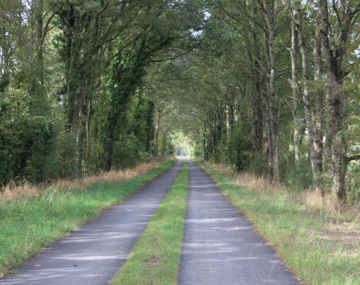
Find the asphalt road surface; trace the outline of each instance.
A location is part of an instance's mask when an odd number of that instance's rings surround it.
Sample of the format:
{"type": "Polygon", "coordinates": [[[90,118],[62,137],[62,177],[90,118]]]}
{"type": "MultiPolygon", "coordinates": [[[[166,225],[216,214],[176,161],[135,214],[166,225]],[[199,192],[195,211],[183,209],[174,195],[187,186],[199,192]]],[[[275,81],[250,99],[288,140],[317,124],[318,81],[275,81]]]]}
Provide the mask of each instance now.
{"type": "MultiPolygon", "coordinates": [[[[193,162],[189,161],[190,178],[188,203],[182,256],[178,279],[179,285],[236,285],[261,285],[265,284],[288,285],[298,284],[292,273],[285,267],[274,251],[254,230],[251,223],[242,215],[238,209],[229,202],[205,172],[193,162]]],[[[86,224],[78,231],[73,232],[51,245],[50,249],[35,255],[16,269],[16,273],[0,279],[0,285],[21,284],[31,285],[35,284],[46,285],[103,285],[107,284],[125,261],[132,248],[178,175],[182,162],[178,161],[174,167],[167,171],[121,203],[107,210],[99,217],[86,224]]]]}
{"type": "Polygon", "coordinates": [[[229,202],[205,172],[191,161],[189,165],[190,173],[189,192],[182,257],[179,278],[179,285],[226,285],[263,285],[267,284],[286,285],[298,284],[292,273],[287,270],[275,253],[254,230],[251,223],[229,202]]]}
{"type": "Polygon", "coordinates": [[[52,244],[50,249],[34,256],[16,269],[17,273],[8,276],[0,280],[0,284],[12,285],[17,284],[31,285],[35,284],[48,285],[92,285],[107,284],[125,261],[130,251],[174,181],[181,167],[181,162],[179,161],[171,169],[167,171],[121,203],[107,210],[99,217],[88,223],[78,231],[76,231],[52,244]]]}

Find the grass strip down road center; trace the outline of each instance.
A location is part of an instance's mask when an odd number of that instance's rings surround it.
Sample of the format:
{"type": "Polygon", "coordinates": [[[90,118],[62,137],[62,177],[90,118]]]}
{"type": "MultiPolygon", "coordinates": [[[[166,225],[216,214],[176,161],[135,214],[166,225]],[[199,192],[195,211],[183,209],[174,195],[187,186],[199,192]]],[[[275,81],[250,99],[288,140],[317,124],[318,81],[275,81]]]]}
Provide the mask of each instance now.
{"type": "Polygon", "coordinates": [[[318,213],[309,210],[304,205],[289,198],[280,193],[262,193],[250,191],[232,182],[232,178],[224,174],[220,173],[205,163],[196,162],[202,166],[232,203],[236,206],[251,220],[258,232],[262,234],[276,249],[279,254],[285,262],[295,273],[302,280],[309,285],[341,285],[360,284],[360,255],[359,253],[360,245],[353,245],[335,242],[330,239],[323,239],[322,233],[325,224],[329,222],[318,213]]]}
{"type": "Polygon", "coordinates": [[[160,166],[151,170],[147,174],[134,177],[130,179],[111,184],[107,183],[96,183],[81,189],[53,192],[55,191],[49,190],[36,197],[19,199],[7,201],[0,201],[0,218],[1,222],[0,233],[0,277],[9,272],[9,269],[19,264],[33,254],[41,250],[51,242],[65,235],[71,230],[77,229],[87,221],[99,215],[102,211],[110,206],[120,202],[132,193],[172,166],[176,160],[169,160],[160,166]]]}
{"type": "Polygon", "coordinates": [[[127,260],[112,280],[111,285],[152,284],[152,285],[167,284],[176,284],[180,260],[184,227],[184,222],[186,211],[186,207],[188,192],[188,167],[185,161],[179,175],[158,209],[147,226],[144,232],[136,243],[127,260]]]}

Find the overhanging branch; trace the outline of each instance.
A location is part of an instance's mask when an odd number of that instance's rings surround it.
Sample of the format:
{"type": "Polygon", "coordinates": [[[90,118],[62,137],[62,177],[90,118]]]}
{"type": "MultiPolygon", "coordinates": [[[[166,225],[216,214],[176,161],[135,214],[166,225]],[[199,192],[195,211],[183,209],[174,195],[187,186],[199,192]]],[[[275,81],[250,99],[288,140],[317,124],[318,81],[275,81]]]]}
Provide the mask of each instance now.
{"type": "Polygon", "coordinates": [[[348,162],[356,160],[360,160],[360,155],[354,155],[346,157],[346,161],[348,162]]]}
{"type": "Polygon", "coordinates": [[[185,52],[178,54],[172,57],[160,59],[149,60],[148,62],[154,63],[159,62],[167,61],[171,60],[175,60],[176,59],[193,51],[194,49],[193,47],[193,49],[185,51],[185,52]]]}

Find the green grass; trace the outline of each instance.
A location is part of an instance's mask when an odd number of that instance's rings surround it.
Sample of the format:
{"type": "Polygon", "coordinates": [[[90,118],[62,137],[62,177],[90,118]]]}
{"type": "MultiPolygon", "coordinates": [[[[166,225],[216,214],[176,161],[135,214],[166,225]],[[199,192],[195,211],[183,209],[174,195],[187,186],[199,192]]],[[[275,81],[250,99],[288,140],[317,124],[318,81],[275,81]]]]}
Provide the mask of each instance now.
{"type": "Polygon", "coordinates": [[[298,202],[280,193],[259,193],[249,191],[233,183],[231,177],[225,175],[218,172],[211,167],[203,163],[199,163],[216,182],[227,197],[251,220],[258,231],[271,243],[288,266],[307,284],[322,285],[331,285],[360,284],[360,246],[358,242],[350,239],[349,241],[337,239],[325,230],[329,223],[329,217],[322,216],[298,202]]]}
{"type": "Polygon", "coordinates": [[[0,233],[0,276],[7,273],[9,269],[22,262],[32,254],[42,249],[50,242],[55,240],[67,234],[70,230],[74,230],[78,228],[85,222],[95,217],[106,208],[121,201],[130,194],[173,165],[174,160],[169,160],[159,167],[148,172],[147,174],[113,184],[97,183],[78,190],[71,190],[55,192],[50,190],[35,198],[26,198],[10,201],[0,201],[0,218],[1,222],[0,233]]]}
{"type": "Polygon", "coordinates": [[[180,262],[180,258],[182,243],[187,200],[188,176],[188,168],[185,163],[183,168],[169,192],[164,199],[130,254],[126,262],[115,276],[111,283],[113,285],[121,284],[122,285],[142,285],[146,284],[157,285],[161,284],[166,285],[177,284],[177,275],[180,262]]]}

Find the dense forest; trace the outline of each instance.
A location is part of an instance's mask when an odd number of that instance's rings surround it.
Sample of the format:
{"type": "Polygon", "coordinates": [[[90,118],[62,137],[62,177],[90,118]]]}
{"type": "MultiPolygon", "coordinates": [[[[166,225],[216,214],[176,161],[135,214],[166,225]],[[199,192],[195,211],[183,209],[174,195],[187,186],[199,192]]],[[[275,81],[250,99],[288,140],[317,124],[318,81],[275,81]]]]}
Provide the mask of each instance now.
{"type": "Polygon", "coordinates": [[[28,181],[37,183],[59,178],[71,178],[121,168],[174,153],[176,143],[186,137],[193,147],[193,154],[206,160],[228,164],[238,171],[247,171],[266,176],[275,183],[285,183],[299,190],[312,188],[334,198],[334,203],[360,203],[360,86],[359,82],[360,4],[354,0],[145,0],[0,0],[0,183],[28,181]]]}

